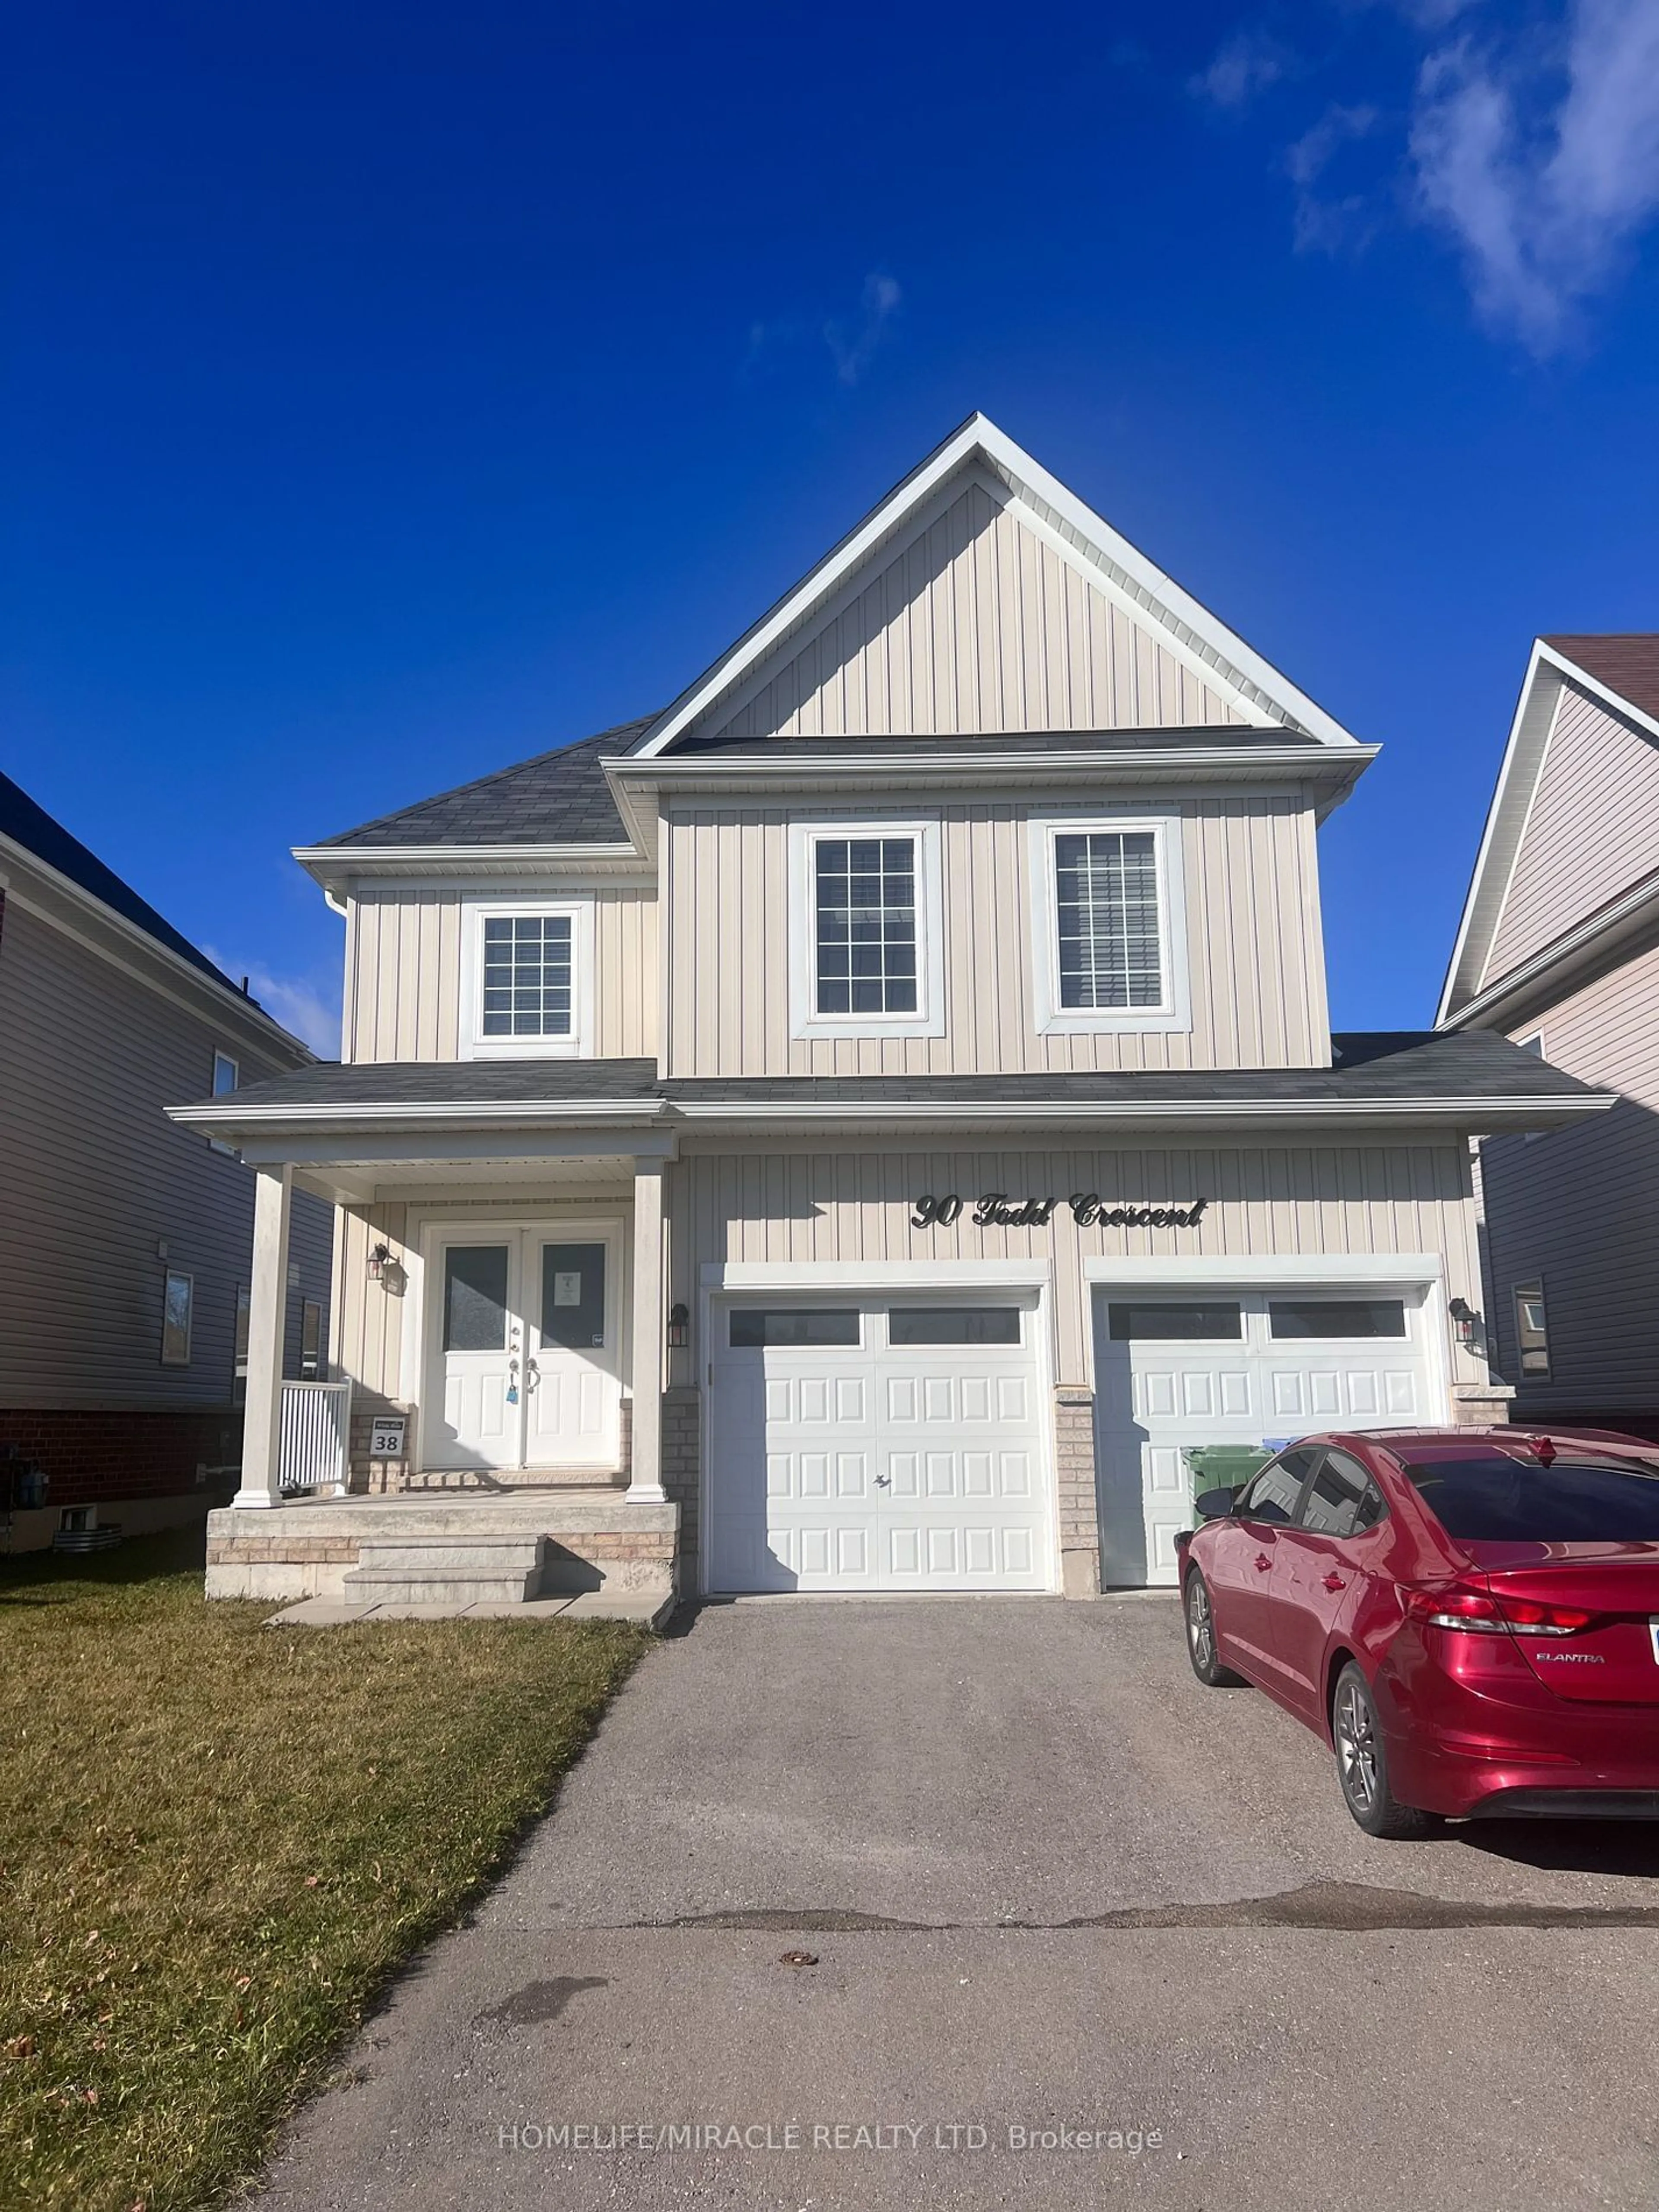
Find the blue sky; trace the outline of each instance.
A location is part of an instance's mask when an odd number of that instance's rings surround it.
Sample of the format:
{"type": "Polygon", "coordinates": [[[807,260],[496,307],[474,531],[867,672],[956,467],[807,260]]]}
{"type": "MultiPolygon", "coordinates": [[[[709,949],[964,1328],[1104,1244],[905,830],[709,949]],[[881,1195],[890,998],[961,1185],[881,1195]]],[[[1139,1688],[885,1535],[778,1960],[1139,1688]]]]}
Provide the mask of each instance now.
{"type": "Polygon", "coordinates": [[[1428,1022],[1530,638],[1537,630],[1658,628],[1659,0],[1030,9],[499,4],[87,7],[67,0],[15,29],[8,107],[5,693],[0,764],[287,1018],[326,1041],[338,1005],[339,929],[287,848],[657,705],[675,693],[964,414],[979,406],[1358,733],[1388,750],[1323,836],[1333,1013],[1350,1028],[1428,1022]]]}

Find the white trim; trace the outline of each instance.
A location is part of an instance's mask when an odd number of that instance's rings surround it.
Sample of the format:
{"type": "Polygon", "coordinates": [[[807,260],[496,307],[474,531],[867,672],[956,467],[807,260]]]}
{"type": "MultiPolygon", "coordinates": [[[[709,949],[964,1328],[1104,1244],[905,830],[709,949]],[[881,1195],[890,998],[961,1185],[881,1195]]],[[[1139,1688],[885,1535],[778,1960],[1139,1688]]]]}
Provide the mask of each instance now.
{"type": "Polygon", "coordinates": [[[1524,998],[1531,986],[1564,968],[1579,954],[1596,954],[1605,944],[1613,942],[1628,924],[1640,925],[1659,904],[1659,876],[1650,874],[1615,901],[1565,933],[1459,1007],[1449,1019],[1439,1019],[1438,1027],[1481,1026],[1480,1018],[1513,1000],[1524,998]]]}
{"type": "Polygon", "coordinates": [[[1097,810],[1030,816],[1027,825],[1030,902],[1034,1025],[1038,1033],[1071,1034],[1189,1032],[1192,1027],[1185,905],[1182,816],[1177,812],[1142,813],[1097,810]],[[1055,841],[1060,834],[1146,833],[1152,835],[1158,885],[1159,950],[1162,989],[1158,1006],[1066,1010],[1060,1004],[1055,841]]]}
{"type": "Polygon", "coordinates": [[[988,1285],[1030,1288],[1045,1286],[1052,1280],[1053,1267],[1048,1261],[941,1260],[703,1262],[699,1270],[700,1286],[706,1291],[799,1291],[835,1289],[842,1290],[988,1285]]]}
{"type": "Polygon", "coordinates": [[[981,1103],[860,1101],[840,1103],[814,1100],[771,1105],[753,1102],[672,1102],[675,1114],[694,1121],[908,1123],[931,1124],[1047,1121],[1081,1126],[1166,1123],[1231,1126],[1282,1121],[1298,1126],[1328,1119],[1340,1122],[1448,1121],[1487,1128],[1542,1121],[1553,1126],[1607,1111],[1618,1102],[1614,1093],[1593,1092],[1583,1096],[1500,1099],[1487,1097],[1332,1100],[1257,1101],[1146,1099],[1116,1102],[992,1101],[981,1103]]]}
{"type": "Polygon", "coordinates": [[[1253,686],[1275,718],[1292,720],[1328,746],[1351,746],[1352,736],[985,417],[976,412],[928,457],[660,716],[636,757],[653,759],[719,699],[732,690],[794,630],[802,628],[841,586],[963,465],[980,459],[1015,497],[1119,588],[1163,632],[1190,647],[1212,688],[1253,686]]]}
{"type": "Polygon", "coordinates": [[[460,913],[459,1059],[592,1058],[595,988],[595,903],[591,898],[464,901],[460,913]],[[569,923],[571,945],[571,1030],[566,1035],[489,1036],[483,1032],[483,923],[496,919],[562,919],[569,923]]]}
{"type": "Polygon", "coordinates": [[[551,865],[602,865],[611,862],[637,862],[638,851],[630,842],[588,842],[554,844],[496,843],[452,844],[437,842],[397,846],[328,845],[290,848],[292,857],[307,870],[371,875],[380,866],[398,872],[409,864],[436,868],[452,863],[457,866],[517,866],[533,871],[551,865]]]}
{"type": "Polygon", "coordinates": [[[1236,1283],[1249,1285],[1333,1283],[1345,1285],[1432,1284],[1444,1271],[1442,1256],[1432,1254],[1328,1254],[1316,1255],[1085,1257],[1082,1267],[1085,1282],[1166,1285],[1188,1281],[1206,1285],[1236,1283]]]}
{"type": "Polygon", "coordinates": [[[747,777],[792,785],[816,775],[854,775],[863,781],[884,779],[910,786],[934,773],[956,781],[966,772],[1019,776],[1036,768],[1050,775],[1073,765],[1092,782],[1103,769],[1155,781],[1162,769],[1201,769],[1208,777],[1225,773],[1246,781],[1258,770],[1283,779],[1287,774],[1323,781],[1352,781],[1360,769],[1381,755],[1381,746],[1354,744],[1341,748],[1339,761],[1329,757],[1336,750],[1310,743],[1242,746],[1224,744],[1150,748],[1120,746],[1058,747],[1016,751],[1000,750],[994,738],[969,742],[961,751],[946,752],[932,744],[906,752],[902,738],[890,741],[878,752],[860,752],[860,738],[848,738],[845,753],[791,754],[769,753],[766,740],[746,741],[743,758],[671,755],[660,759],[629,756],[605,759],[599,764],[611,777],[668,789],[747,777]]]}
{"type": "Polygon", "coordinates": [[[214,1108],[206,1103],[164,1109],[167,1117],[187,1125],[272,1127],[336,1121],[349,1124],[442,1121],[455,1117],[487,1122],[516,1118],[531,1122],[542,1116],[575,1120],[610,1117],[644,1120],[659,1119],[670,1110],[667,1099],[575,1100],[552,1098],[519,1101],[489,1101],[306,1103],[214,1108]]]}
{"type": "Polygon", "coordinates": [[[788,948],[791,1035],[795,1037],[925,1037],[944,1036],[945,1025],[942,842],[939,817],[836,817],[814,815],[790,822],[787,843],[788,948]],[[874,839],[889,837],[911,839],[915,859],[917,1008],[913,1012],[890,1014],[820,1012],[817,1008],[817,957],[814,852],[825,839],[874,839]]]}

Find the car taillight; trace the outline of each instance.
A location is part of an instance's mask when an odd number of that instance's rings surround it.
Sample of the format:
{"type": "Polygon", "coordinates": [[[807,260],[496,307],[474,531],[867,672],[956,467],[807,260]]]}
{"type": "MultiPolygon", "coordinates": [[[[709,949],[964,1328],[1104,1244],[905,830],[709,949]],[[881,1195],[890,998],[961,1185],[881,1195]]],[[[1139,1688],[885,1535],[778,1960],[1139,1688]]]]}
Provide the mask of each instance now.
{"type": "Polygon", "coordinates": [[[1561,1638],[1578,1633],[1591,1626],[1598,1616],[1583,1609],[1548,1604],[1510,1594],[1499,1596],[1476,1583],[1455,1583],[1413,1591],[1408,1601],[1408,1613],[1422,1625],[1465,1632],[1561,1638]]]}

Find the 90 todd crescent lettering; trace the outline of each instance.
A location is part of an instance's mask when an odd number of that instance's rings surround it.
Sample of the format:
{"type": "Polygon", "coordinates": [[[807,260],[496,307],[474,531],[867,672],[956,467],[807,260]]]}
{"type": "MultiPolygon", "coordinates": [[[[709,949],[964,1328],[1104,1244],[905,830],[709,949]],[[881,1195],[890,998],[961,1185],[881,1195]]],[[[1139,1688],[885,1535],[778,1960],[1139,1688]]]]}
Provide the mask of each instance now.
{"type": "MultiPolygon", "coordinates": [[[[1201,1197],[1185,1206],[1122,1206],[1103,1199],[1097,1193],[1074,1193],[1065,1201],[1079,1225],[1127,1228],[1194,1228],[1199,1225],[1210,1201],[1201,1197]]],[[[1056,1197],[1015,1199],[1002,1192],[982,1194],[969,1217],[972,1226],[1048,1227],[1060,1201],[1056,1197]]],[[[957,1193],[921,1194],[914,1200],[911,1227],[953,1226],[961,1217],[966,1202],[957,1193]]]]}

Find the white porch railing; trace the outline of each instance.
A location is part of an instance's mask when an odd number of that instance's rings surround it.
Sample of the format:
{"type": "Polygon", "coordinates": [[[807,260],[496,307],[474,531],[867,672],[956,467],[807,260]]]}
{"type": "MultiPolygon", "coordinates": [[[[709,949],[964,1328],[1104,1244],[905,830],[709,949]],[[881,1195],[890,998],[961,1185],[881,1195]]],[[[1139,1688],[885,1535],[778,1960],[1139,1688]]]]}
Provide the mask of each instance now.
{"type": "Polygon", "coordinates": [[[279,1470],[282,1492],[344,1491],[348,1478],[351,1386],[350,1382],[284,1381],[282,1385],[279,1470]]]}

